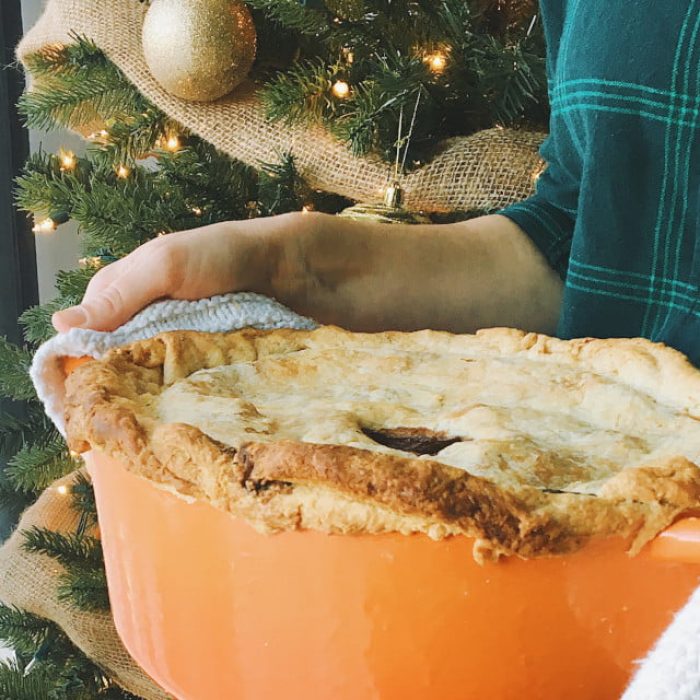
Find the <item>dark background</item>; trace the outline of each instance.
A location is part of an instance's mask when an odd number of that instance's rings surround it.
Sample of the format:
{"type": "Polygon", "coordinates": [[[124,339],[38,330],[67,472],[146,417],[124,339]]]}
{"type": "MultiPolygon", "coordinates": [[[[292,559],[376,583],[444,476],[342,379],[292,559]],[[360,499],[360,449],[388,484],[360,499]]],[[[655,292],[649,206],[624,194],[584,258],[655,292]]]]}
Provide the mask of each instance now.
{"type": "MultiPolygon", "coordinates": [[[[0,334],[16,343],[21,342],[21,332],[16,319],[22,311],[38,302],[35,246],[30,222],[24,214],[16,212],[13,207],[13,181],[27,157],[29,150],[28,134],[22,125],[15,107],[24,86],[22,70],[15,64],[14,49],[22,34],[21,6],[19,0],[0,0],[0,36],[2,40],[2,54],[0,58],[0,334]]],[[[0,511],[0,540],[5,537],[10,524],[6,515],[0,511]]],[[[0,401],[0,412],[21,412],[23,407],[0,401]]]]}

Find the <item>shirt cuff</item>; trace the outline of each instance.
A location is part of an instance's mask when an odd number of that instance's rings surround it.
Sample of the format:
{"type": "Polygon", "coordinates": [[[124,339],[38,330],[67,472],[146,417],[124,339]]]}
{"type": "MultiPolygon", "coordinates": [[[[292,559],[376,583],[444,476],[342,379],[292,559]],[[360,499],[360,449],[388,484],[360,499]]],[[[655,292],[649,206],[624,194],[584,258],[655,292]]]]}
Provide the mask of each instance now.
{"type": "Polygon", "coordinates": [[[567,274],[574,227],[574,222],[571,216],[536,195],[530,198],[512,205],[495,213],[506,216],[519,226],[532,240],[545,257],[552,268],[565,280],[567,274]]]}

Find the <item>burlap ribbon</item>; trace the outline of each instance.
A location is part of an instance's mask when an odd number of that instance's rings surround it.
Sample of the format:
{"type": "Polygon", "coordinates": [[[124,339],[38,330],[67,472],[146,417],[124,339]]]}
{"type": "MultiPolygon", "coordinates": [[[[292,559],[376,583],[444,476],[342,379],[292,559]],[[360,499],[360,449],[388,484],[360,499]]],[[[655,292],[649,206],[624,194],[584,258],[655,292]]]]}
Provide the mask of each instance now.
{"type": "Polygon", "coordinates": [[[15,532],[0,550],[0,602],[9,606],[14,606],[55,622],[61,627],[75,645],[85,653],[112,679],[125,689],[148,700],[167,700],[171,697],[158,687],[132,659],[120,641],[110,612],[82,612],[59,600],[57,593],[58,580],[63,568],[55,560],[45,555],[28,552],[23,549],[24,533],[35,526],[62,533],[75,533],[79,516],[70,504],[70,495],[59,490],[60,485],[69,487],[76,475],[71,474],[56,482],[46,489],[35,504],[25,511],[15,532]]]}
{"type": "MultiPolygon", "coordinates": [[[[390,171],[389,165],[374,157],[354,158],[346,146],[319,126],[285,126],[267,121],[252,84],[244,84],[228,96],[214,103],[189,103],[167,94],[153,79],[143,59],[141,32],[146,5],[132,0],[49,0],[43,15],[17,48],[20,59],[49,45],[70,43],[72,34],[82,35],[93,40],[145,96],[172,118],[234,158],[254,166],[264,162],[277,162],[282,152],[292,150],[302,175],[313,188],[342,195],[363,202],[381,201],[390,171]]],[[[532,192],[534,175],[542,168],[537,149],[544,135],[540,133],[493,128],[468,137],[450,138],[439,145],[429,163],[405,177],[406,206],[410,209],[443,212],[497,208],[525,198],[532,192]]]]}

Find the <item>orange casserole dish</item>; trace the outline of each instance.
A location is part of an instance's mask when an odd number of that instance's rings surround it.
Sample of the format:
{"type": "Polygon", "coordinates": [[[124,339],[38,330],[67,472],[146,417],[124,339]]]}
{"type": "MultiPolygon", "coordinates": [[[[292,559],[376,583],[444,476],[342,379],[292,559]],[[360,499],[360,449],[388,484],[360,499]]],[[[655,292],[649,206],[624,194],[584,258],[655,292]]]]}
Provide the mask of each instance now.
{"type": "Polygon", "coordinates": [[[472,557],[472,542],[463,536],[435,542],[422,535],[331,536],[311,531],[261,535],[240,520],[203,502],[188,503],[132,474],[112,459],[92,451],[85,456],[96,492],[112,606],[117,628],[129,652],[161,686],[181,700],[418,700],[523,699],[612,700],[619,697],[636,666],[696,586],[700,576],[700,521],[690,517],[673,525],[635,557],[629,557],[620,538],[593,542],[575,554],[531,560],[511,559],[479,566],[472,557]]]}

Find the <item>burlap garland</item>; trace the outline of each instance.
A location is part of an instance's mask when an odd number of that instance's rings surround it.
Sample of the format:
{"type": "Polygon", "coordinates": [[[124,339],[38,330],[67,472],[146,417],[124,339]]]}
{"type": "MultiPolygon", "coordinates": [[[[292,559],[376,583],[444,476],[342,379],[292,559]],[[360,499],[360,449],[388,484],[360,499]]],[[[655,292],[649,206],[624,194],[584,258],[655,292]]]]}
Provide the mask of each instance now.
{"type": "Polygon", "coordinates": [[[77,611],[59,600],[57,594],[58,582],[62,566],[46,555],[26,552],[23,548],[23,533],[34,526],[43,527],[59,532],[75,532],[79,516],[70,504],[70,496],[59,492],[58,487],[62,485],[70,486],[76,475],[72,474],[56,482],[43,493],[35,504],[26,510],[15,532],[0,549],[0,602],[9,606],[14,606],[53,621],[62,628],[74,644],[103,669],[108,676],[126,690],[148,700],[169,700],[169,696],[153,682],[128,654],[117,634],[112,617],[109,613],[91,613],[77,611]]]}
{"type": "MultiPolygon", "coordinates": [[[[336,140],[321,127],[287,126],[267,121],[251,84],[242,85],[230,95],[214,103],[205,104],[185,102],[168,94],[153,79],[143,59],[141,29],[146,6],[133,0],[49,0],[43,15],[17,48],[20,59],[49,45],[71,43],[71,33],[91,38],[126,75],[140,91],[168,115],[227,154],[254,166],[262,162],[275,162],[283,151],[291,150],[303,175],[312,187],[365,202],[381,201],[390,170],[387,164],[374,157],[353,158],[346,145],[336,140]]],[[[540,133],[502,129],[490,129],[471,136],[448,139],[441,144],[428,164],[407,176],[404,181],[406,207],[415,210],[446,212],[496,208],[524,199],[532,193],[534,176],[542,168],[537,149],[544,136],[540,133]]]]}

